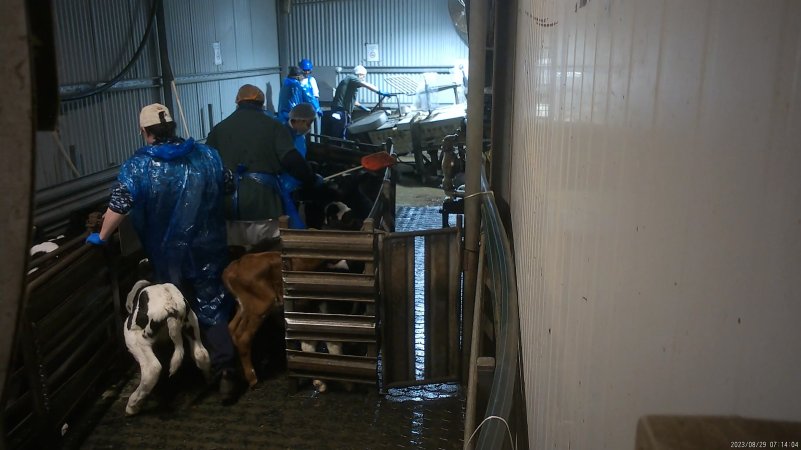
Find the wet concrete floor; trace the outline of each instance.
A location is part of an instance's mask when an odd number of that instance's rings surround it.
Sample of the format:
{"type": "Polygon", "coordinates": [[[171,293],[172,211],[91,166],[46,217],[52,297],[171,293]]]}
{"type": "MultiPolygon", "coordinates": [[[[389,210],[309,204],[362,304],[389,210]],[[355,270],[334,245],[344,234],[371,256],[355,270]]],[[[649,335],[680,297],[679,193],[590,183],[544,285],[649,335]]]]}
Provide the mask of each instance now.
{"type": "MultiPolygon", "coordinates": [[[[322,394],[316,393],[309,383],[293,390],[279,363],[273,365],[254,389],[247,390],[235,405],[221,406],[216,391],[207,388],[198,371],[186,363],[173,379],[161,379],[139,416],[127,417],[124,412],[125,403],[138,382],[138,373],[132,368],[123,379],[106,391],[91,413],[91,431],[83,442],[67,441],[67,448],[96,449],[399,449],[462,449],[465,400],[460,388],[452,383],[390,390],[387,394],[380,394],[375,386],[358,386],[350,392],[343,386],[329,383],[330,390],[322,394]]],[[[436,206],[405,206],[398,209],[398,231],[439,227],[441,217],[436,206]]]]}
{"type": "Polygon", "coordinates": [[[88,437],[79,448],[88,449],[374,449],[397,448],[432,449],[457,449],[462,447],[464,400],[458,388],[452,385],[434,385],[396,390],[387,395],[380,395],[375,388],[359,387],[350,393],[341,387],[333,386],[329,392],[318,394],[308,385],[291,394],[285,375],[276,374],[245,393],[235,405],[220,406],[216,391],[203,389],[203,380],[196,371],[184,369],[191,373],[172,383],[168,381],[150,397],[144,410],[137,416],[125,417],[124,406],[138,379],[138,374],[125,384],[88,437]]]}

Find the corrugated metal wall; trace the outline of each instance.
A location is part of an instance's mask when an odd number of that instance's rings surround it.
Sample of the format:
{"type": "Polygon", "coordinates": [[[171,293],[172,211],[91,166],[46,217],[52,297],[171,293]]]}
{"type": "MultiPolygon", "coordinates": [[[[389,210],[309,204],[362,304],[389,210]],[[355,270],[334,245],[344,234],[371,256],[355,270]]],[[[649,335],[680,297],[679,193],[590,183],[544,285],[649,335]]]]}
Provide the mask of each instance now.
{"type": "MultiPolygon", "coordinates": [[[[156,89],[151,89],[149,93],[137,90],[116,91],[85,99],[63,104],[59,118],[59,133],[39,133],[37,140],[36,188],[42,188],[75,178],[58,146],[62,146],[65,153],[69,154],[82,176],[121,162],[140,138],[136,129],[138,106],[158,99],[156,89]]],[[[59,83],[63,86],[75,86],[74,90],[84,90],[94,87],[94,83],[113,78],[126,64],[136,50],[147,24],[150,3],[138,0],[118,1],[113,6],[103,1],[62,0],[54,3],[55,37],[59,83]]],[[[140,58],[122,80],[144,79],[157,73],[157,47],[152,43],[145,47],[140,58]]]]}
{"type": "MultiPolygon", "coordinates": [[[[448,9],[447,0],[298,0],[292,2],[290,13],[287,18],[289,63],[296,64],[302,57],[313,60],[318,78],[329,73],[333,76],[335,67],[342,67],[346,71],[327,83],[335,88],[337,82],[355,66],[361,64],[368,68],[367,81],[386,91],[394,91],[383,79],[391,75],[408,75],[422,82],[422,70],[446,72],[459,61],[467,61],[467,47],[455,30],[448,9]],[[375,62],[367,61],[366,44],[378,44],[380,61],[375,62]]],[[[360,92],[360,99],[371,104],[377,101],[377,95],[367,92],[360,92]]],[[[442,95],[440,101],[453,103],[453,93],[442,95]]],[[[413,102],[413,97],[402,96],[401,101],[407,103],[413,102]]]]}
{"type": "MultiPolygon", "coordinates": [[[[198,139],[204,139],[210,129],[210,123],[217,123],[235,109],[234,98],[240,85],[247,83],[258,85],[276,102],[279,88],[277,26],[275,0],[240,0],[218,1],[171,0],[164,2],[168,51],[190,135],[198,139]],[[213,42],[219,42],[222,64],[215,65],[213,42]],[[213,113],[209,119],[209,104],[213,113]]],[[[81,175],[91,174],[124,161],[142,142],[138,129],[138,112],[145,104],[164,100],[156,79],[160,76],[156,28],[154,24],[149,41],[137,62],[122,81],[127,85],[87,99],[63,103],[59,120],[60,145],[72,158],[81,175]]],[[[61,0],[54,3],[59,82],[63,92],[81,91],[112,78],[125,66],[133,55],[146,28],[152,1],[147,0],[61,0]]],[[[59,149],[59,142],[50,132],[37,135],[37,190],[76,178],[59,149]]],[[[179,124],[179,135],[185,135],[176,103],[172,112],[179,124]]]]}
{"type": "Polygon", "coordinates": [[[530,442],[532,448],[632,449],[638,417],[653,413],[717,414],[801,420],[801,386],[797,377],[801,370],[801,237],[801,3],[795,1],[601,0],[570,2],[523,0],[519,1],[514,117],[512,214],[519,285],[530,442]]]}

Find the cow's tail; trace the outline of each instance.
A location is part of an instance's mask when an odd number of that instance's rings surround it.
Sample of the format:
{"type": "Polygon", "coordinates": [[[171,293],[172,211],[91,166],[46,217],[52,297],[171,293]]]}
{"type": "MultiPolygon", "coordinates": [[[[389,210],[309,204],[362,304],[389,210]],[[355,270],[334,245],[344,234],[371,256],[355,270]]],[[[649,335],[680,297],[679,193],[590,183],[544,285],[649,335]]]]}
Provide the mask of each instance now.
{"type": "Polygon", "coordinates": [[[151,282],[147,280],[138,280],[133,286],[129,292],[126,299],[126,307],[128,314],[131,314],[133,309],[133,303],[143,289],[151,285],[151,282]]]}

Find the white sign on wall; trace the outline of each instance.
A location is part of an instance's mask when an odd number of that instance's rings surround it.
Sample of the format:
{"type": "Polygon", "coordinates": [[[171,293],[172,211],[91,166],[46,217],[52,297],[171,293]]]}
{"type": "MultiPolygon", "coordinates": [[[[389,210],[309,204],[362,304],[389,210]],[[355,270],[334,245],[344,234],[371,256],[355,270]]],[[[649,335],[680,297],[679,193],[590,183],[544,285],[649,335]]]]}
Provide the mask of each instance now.
{"type": "Polygon", "coordinates": [[[379,55],[379,49],[377,44],[365,44],[366,52],[366,61],[371,62],[376,62],[380,60],[379,55]]]}
{"type": "Polygon", "coordinates": [[[220,43],[215,41],[212,45],[214,53],[214,64],[217,65],[222,65],[221,48],[220,43]]]}

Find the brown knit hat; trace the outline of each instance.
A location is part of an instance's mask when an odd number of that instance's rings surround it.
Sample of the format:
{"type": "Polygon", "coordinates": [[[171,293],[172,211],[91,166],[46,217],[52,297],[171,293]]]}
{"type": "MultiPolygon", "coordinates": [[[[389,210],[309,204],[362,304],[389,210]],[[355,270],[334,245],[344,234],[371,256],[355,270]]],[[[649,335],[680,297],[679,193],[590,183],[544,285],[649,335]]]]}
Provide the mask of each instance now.
{"type": "Polygon", "coordinates": [[[236,103],[238,104],[243,101],[249,101],[258,102],[263,104],[265,100],[265,96],[263,92],[257,87],[253,85],[249,84],[244,84],[239,90],[236,97],[236,103]]]}

